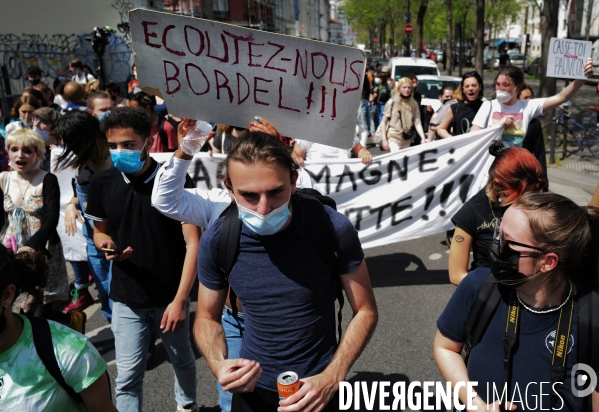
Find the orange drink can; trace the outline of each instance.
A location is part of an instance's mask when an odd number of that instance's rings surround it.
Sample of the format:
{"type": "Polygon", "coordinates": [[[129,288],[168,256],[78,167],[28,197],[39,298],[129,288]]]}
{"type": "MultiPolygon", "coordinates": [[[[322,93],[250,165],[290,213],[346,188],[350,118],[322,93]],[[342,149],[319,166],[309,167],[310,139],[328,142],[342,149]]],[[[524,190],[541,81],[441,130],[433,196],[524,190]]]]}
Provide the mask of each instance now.
{"type": "Polygon", "coordinates": [[[290,371],[279,374],[277,380],[277,384],[279,399],[282,400],[286,399],[299,391],[300,387],[300,382],[297,373],[290,371]]]}

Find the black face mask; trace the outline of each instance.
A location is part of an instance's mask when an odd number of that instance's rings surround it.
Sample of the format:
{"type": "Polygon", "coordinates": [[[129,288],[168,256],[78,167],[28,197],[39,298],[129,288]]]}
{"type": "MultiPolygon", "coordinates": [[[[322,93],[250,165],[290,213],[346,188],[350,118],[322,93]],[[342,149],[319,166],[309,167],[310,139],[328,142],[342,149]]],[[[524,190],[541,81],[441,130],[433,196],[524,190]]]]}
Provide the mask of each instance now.
{"type": "Polygon", "coordinates": [[[35,79],[30,80],[31,85],[36,85],[40,83],[41,81],[41,79],[39,78],[35,79]]]}
{"type": "Polygon", "coordinates": [[[489,259],[491,271],[498,282],[507,285],[520,285],[524,283],[528,280],[528,276],[521,273],[518,269],[521,253],[505,245],[503,253],[500,252],[500,244],[499,239],[495,238],[492,242],[489,249],[489,259]]]}
{"type": "Polygon", "coordinates": [[[7,324],[7,319],[5,315],[4,314],[4,310],[7,308],[3,306],[2,308],[2,312],[0,314],[0,334],[2,334],[7,324]]]}

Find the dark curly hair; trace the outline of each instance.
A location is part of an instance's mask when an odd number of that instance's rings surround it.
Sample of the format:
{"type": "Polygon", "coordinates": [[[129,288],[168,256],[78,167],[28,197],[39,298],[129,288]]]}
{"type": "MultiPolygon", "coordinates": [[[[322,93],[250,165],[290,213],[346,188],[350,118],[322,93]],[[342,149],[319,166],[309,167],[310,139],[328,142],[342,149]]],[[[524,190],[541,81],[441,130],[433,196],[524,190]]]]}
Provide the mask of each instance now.
{"type": "Polygon", "coordinates": [[[150,136],[151,128],[151,118],[144,109],[133,107],[117,107],[111,111],[109,115],[104,118],[101,123],[101,129],[106,135],[110,129],[125,129],[130,128],[144,140],[150,136]]]}
{"type": "Polygon", "coordinates": [[[0,244],[0,292],[10,285],[15,285],[17,291],[17,295],[23,292],[27,292],[31,294],[35,294],[38,287],[43,287],[46,285],[48,273],[48,265],[46,257],[40,252],[22,252],[15,254],[4,246],[0,244]]]}

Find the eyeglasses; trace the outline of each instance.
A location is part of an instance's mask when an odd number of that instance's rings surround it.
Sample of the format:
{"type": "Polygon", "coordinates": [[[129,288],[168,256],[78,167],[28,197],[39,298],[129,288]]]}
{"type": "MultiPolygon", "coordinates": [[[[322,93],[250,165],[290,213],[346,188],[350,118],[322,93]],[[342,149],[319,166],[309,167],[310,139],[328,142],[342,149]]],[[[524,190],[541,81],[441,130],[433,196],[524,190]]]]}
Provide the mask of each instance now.
{"type": "Polygon", "coordinates": [[[500,224],[501,220],[498,219],[495,226],[493,239],[498,239],[499,243],[499,251],[502,255],[506,246],[513,245],[527,248],[537,250],[543,253],[532,253],[525,255],[520,254],[522,258],[537,257],[542,256],[547,253],[545,250],[535,246],[529,245],[511,240],[506,239],[504,233],[500,228],[500,224]]]}

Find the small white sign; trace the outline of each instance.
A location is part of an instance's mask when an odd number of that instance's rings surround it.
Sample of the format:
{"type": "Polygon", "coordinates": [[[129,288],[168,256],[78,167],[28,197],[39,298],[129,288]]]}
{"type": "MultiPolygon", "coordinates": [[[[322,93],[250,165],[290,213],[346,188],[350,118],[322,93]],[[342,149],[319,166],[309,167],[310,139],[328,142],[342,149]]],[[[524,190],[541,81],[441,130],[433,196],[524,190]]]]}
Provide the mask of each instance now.
{"type": "Polygon", "coordinates": [[[213,21],[140,9],[136,9],[129,13],[132,40],[140,88],[150,93],[160,95],[166,102],[169,112],[176,116],[203,120],[246,128],[256,115],[272,123],[282,135],[304,139],[345,149],[351,148],[357,122],[365,68],[365,55],[360,49],[272,33],[213,21]]]}
{"type": "Polygon", "coordinates": [[[584,74],[584,66],[588,58],[591,58],[592,42],[569,39],[555,38],[551,38],[549,52],[546,77],[551,77],[573,79],[588,79],[584,74]]]}

